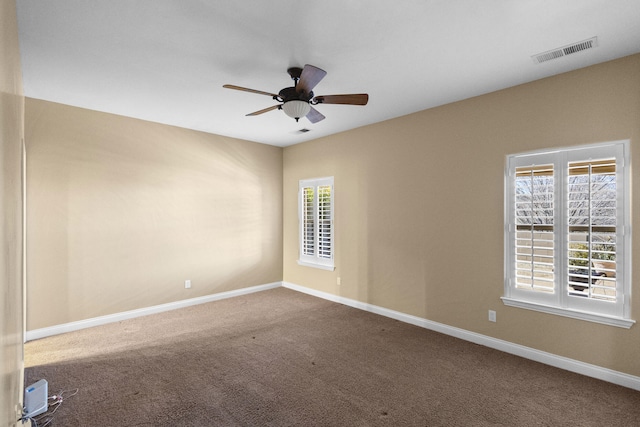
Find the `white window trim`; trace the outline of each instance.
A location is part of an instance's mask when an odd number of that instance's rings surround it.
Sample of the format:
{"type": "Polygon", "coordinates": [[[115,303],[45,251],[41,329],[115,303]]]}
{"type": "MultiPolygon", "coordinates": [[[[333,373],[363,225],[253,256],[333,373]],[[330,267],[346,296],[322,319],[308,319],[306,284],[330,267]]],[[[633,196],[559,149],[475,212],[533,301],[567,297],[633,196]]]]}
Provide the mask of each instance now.
{"type": "MultiPolygon", "coordinates": [[[[505,277],[503,303],[508,306],[521,308],[629,329],[635,322],[631,317],[630,309],[631,285],[631,225],[630,206],[631,202],[630,191],[630,140],[620,141],[550,150],[543,150],[507,156],[505,172],[504,241],[505,254],[504,277],[505,277]],[[542,163],[548,163],[551,157],[556,164],[559,153],[567,154],[563,158],[569,158],[579,150],[597,152],[601,150],[616,151],[616,158],[622,157],[621,169],[618,176],[621,190],[618,191],[618,210],[621,214],[621,225],[619,233],[623,240],[620,266],[621,294],[622,301],[618,303],[618,314],[602,313],[588,307],[593,301],[586,301],[584,307],[568,307],[569,297],[558,290],[563,288],[556,277],[556,291],[552,294],[533,293],[520,291],[513,286],[514,249],[511,228],[511,200],[514,182],[511,172],[518,160],[533,156],[542,163]]],[[[557,231],[554,237],[555,246],[560,255],[556,255],[556,271],[562,271],[560,258],[565,256],[565,245],[561,238],[563,231],[557,231]]],[[[565,177],[558,176],[555,200],[562,200],[561,206],[564,206],[564,189],[566,185],[565,177]]],[[[558,229],[563,230],[562,225],[558,224],[558,229]]]]}
{"type": "Polygon", "coordinates": [[[311,267],[315,268],[330,271],[334,271],[336,266],[332,265],[328,265],[316,263],[305,261],[299,259],[298,261],[297,259],[297,264],[302,266],[311,267]]]}
{"type": "Polygon", "coordinates": [[[501,297],[503,304],[507,306],[521,308],[576,319],[583,320],[606,325],[615,326],[628,329],[635,324],[635,320],[628,319],[583,311],[531,302],[521,300],[507,297],[501,297]]]}
{"type": "Polygon", "coordinates": [[[325,177],[321,178],[299,180],[298,203],[298,217],[299,223],[298,228],[299,238],[298,265],[316,268],[329,271],[335,271],[334,259],[335,249],[335,241],[334,236],[335,232],[334,221],[334,177],[325,177]],[[318,205],[317,190],[319,186],[327,186],[331,186],[331,198],[330,205],[331,227],[330,231],[331,249],[331,258],[322,258],[318,256],[319,251],[318,246],[319,241],[317,237],[318,213],[318,205]],[[308,187],[315,187],[314,209],[315,223],[314,231],[316,248],[313,256],[303,254],[303,239],[304,231],[302,202],[303,194],[303,188],[308,187]]]}

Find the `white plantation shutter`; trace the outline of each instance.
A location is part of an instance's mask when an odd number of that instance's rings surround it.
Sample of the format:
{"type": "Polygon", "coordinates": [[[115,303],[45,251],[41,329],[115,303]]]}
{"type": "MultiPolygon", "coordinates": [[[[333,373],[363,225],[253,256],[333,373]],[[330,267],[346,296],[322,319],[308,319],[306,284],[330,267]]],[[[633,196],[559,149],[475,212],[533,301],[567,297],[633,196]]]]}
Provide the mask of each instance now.
{"type": "Polygon", "coordinates": [[[333,244],[333,234],[334,230],[333,223],[333,177],[305,180],[300,181],[299,188],[300,243],[300,251],[299,264],[332,270],[334,269],[333,244]]]}
{"type": "Polygon", "coordinates": [[[315,187],[304,187],[302,190],[302,247],[301,252],[305,255],[313,256],[315,253],[315,211],[314,207],[315,201],[315,187]]]}
{"type": "Polygon", "coordinates": [[[318,216],[317,220],[318,230],[318,256],[327,259],[332,259],[332,231],[333,227],[332,208],[331,193],[332,187],[328,185],[323,185],[318,187],[318,216]]]}
{"type": "Polygon", "coordinates": [[[633,322],[629,319],[631,262],[629,191],[629,142],[623,141],[553,151],[522,154],[508,157],[505,184],[505,295],[502,299],[506,305],[521,307],[629,328],[633,322]]]}
{"type": "Polygon", "coordinates": [[[514,195],[514,207],[516,230],[515,236],[516,287],[535,291],[548,292],[554,292],[554,184],[553,165],[516,167],[514,195]]]}
{"type": "Polygon", "coordinates": [[[611,301],[616,301],[616,248],[617,206],[616,163],[614,158],[605,160],[569,163],[567,212],[568,252],[568,282],[571,295],[611,301]]]}

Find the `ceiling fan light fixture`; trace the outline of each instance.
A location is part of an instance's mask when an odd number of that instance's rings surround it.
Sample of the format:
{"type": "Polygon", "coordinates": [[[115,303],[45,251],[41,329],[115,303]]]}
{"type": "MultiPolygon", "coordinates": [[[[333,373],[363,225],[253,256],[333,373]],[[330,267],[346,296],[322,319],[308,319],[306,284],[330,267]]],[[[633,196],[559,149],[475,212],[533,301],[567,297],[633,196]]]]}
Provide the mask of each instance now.
{"type": "Polygon", "coordinates": [[[309,112],[311,108],[308,102],[300,100],[291,100],[286,102],[281,106],[287,116],[294,118],[297,122],[300,117],[305,117],[309,112]]]}

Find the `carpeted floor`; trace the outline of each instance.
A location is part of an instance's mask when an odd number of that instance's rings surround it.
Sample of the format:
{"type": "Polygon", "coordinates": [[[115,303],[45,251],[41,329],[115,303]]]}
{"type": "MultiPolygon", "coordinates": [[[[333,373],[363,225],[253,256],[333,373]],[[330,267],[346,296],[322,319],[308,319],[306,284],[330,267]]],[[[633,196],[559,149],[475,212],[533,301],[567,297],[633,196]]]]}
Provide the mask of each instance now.
{"type": "Polygon", "coordinates": [[[25,344],[26,384],[47,378],[51,394],[77,388],[79,393],[65,399],[53,416],[52,426],[499,426],[640,426],[640,392],[574,374],[407,324],[282,288],[253,294],[144,317],[33,341],[25,344]]]}

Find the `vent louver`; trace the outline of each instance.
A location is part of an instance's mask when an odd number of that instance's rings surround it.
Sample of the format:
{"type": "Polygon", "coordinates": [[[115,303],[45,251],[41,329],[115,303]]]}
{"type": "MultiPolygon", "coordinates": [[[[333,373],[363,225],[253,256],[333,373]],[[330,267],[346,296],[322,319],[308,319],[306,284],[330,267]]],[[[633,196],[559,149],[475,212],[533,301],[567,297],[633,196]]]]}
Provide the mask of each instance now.
{"type": "Polygon", "coordinates": [[[569,45],[565,46],[549,51],[534,55],[530,58],[537,64],[562,57],[568,55],[573,54],[585,50],[593,48],[597,46],[597,37],[592,38],[569,45]]]}

